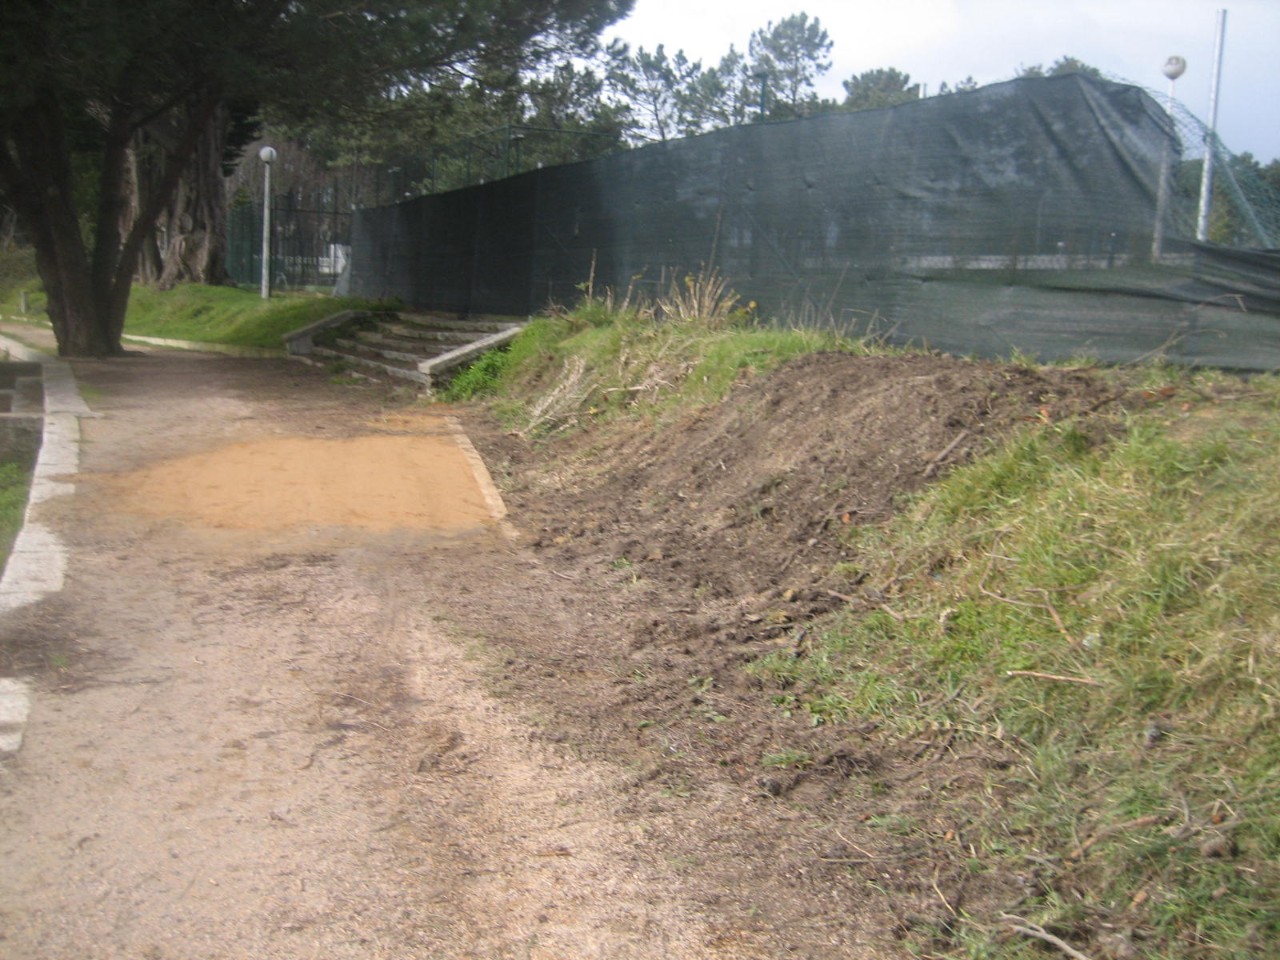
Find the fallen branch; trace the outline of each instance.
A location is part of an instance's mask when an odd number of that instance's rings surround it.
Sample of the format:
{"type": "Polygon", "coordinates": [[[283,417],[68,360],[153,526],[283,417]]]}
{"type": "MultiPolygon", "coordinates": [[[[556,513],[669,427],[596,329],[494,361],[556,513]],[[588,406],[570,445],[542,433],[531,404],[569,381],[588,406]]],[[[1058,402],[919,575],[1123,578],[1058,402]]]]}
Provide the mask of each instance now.
{"type": "Polygon", "coordinates": [[[938,454],[930,460],[923,472],[923,477],[928,478],[935,472],[942,463],[954,450],[961,442],[969,436],[969,429],[964,429],[938,454]]]}
{"type": "Polygon", "coordinates": [[[1002,913],[1002,919],[1009,923],[1013,931],[1028,936],[1038,939],[1053,946],[1074,960],[1092,960],[1089,956],[1077,950],[1058,937],[1048,932],[1042,927],[1023,918],[1002,913]]]}
{"type": "Polygon", "coordinates": [[[1016,676],[1028,677],[1053,681],[1075,683],[1101,687],[1106,684],[1093,678],[1067,676],[1028,670],[1007,670],[1006,675],[1011,677],[1016,676]]]}
{"type": "Polygon", "coordinates": [[[1119,832],[1140,829],[1162,823],[1165,818],[1160,815],[1148,815],[1123,823],[1104,828],[1083,842],[1066,856],[1068,860],[1079,860],[1095,844],[1106,837],[1119,832]]]}

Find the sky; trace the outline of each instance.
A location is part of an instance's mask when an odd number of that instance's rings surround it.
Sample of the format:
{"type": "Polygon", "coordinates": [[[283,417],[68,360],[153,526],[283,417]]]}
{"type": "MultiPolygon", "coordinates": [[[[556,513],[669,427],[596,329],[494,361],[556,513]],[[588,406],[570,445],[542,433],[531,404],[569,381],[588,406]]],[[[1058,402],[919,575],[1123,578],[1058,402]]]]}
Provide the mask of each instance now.
{"type": "Polygon", "coordinates": [[[1096,67],[1108,76],[1145,86],[1164,95],[1169,85],[1161,70],[1171,55],[1187,60],[1186,73],[1176,82],[1175,99],[1206,123],[1209,117],[1218,10],[1227,10],[1217,124],[1218,137],[1233,153],[1249,152],[1263,164],[1280,157],[1280,0],[636,0],[632,15],[605,31],[604,39],[619,38],[652,51],[661,42],[669,55],[680,49],[706,67],[715,65],[732,44],[745,53],[750,33],[801,11],[819,20],[833,42],[832,67],[817,87],[821,97],[843,99],[842,80],[871,69],[893,66],[934,94],[944,80],[952,86],[970,75],[981,84],[1011,79],[1021,67],[1039,64],[1047,67],[1066,54],[1096,67]]]}

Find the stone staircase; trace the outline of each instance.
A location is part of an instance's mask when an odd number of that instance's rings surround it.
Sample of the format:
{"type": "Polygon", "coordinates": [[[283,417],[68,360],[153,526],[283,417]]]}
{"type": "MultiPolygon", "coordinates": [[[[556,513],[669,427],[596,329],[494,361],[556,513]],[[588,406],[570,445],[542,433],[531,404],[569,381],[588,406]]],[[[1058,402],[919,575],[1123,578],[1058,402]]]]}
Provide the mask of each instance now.
{"type": "Polygon", "coordinates": [[[515,337],[523,327],[523,322],[507,318],[474,318],[462,319],[436,314],[413,314],[397,312],[345,311],[293,332],[284,338],[289,356],[312,363],[345,365],[375,379],[400,379],[438,388],[457,369],[487,351],[503,345],[515,337]]]}

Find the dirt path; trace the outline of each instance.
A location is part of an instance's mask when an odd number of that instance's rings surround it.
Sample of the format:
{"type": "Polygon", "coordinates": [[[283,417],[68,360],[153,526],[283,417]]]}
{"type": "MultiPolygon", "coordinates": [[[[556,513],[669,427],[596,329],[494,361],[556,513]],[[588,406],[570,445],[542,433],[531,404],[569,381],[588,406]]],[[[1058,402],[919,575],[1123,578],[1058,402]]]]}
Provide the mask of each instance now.
{"type": "Polygon", "coordinates": [[[696,958],[886,960],[950,950],[965,916],[995,915],[1038,883],[1034,870],[981,870],[969,829],[1008,794],[1009,753],[997,737],[958,744],[944,731],[897,738],[871,721],[817,722],[749,667],[770,655],[805,656],[805,633],[824,612],[879,603],[857,571],[843,528],[889,517],[900,499],[1020,425],[1057,422],[1117,401],[1115,388],[1086,370],[1037,370],[929,356],[813,355],[739,384],[731,400],[662,428],[631,419],[538,446],[504,433],[478,411],[456,411],[503,487],[512,516],[500,524],[446,413],[385,391],[331,385],[320,371],[280,362],[167,354],[74,366],[95,419],[85,419],[76,493],[40,504],[40,515],[71,551],[64,591],[0,617],[0,675],[32,676],[38,692],[22,752],[0,768],[0,956],[7,958],[430,958],[434,960],[696,958]]]}
{"type": "MultiPolygon", "coordinates": [[[[46,517],[71,550],[66,590],[0,623],[17,668],[36,676],[37,696],[22,752],[0,770],[0,954],[8,958],[507,958],[748,957],[773,955],[774,935],[717,906],[717,883],[689,868],[689,851],[716,844],[715,835],[681,840],[689,820],[657,790],[637,792],[634,766],[583,758],[573,745],[495,696],[490,658],[469,656],[468,631],[491,650],[520,631],[504,619],[545,607],[546,627],[555,627],[554,578],[502,534],[446,421],[380,395],[332,386],[317,372],[282,364],[180,354],[75,365],[86,399],[100,417],[83,423],[82,469],[74,496],[48,503],[46,517]],[[523,597],[517,608],[485,600],[496,584],[523,597]],[[470,620],[446,618],[444,609],[473,611],[470,620]]],[[[703,797],[699,816],[731,825],[741,796],[703,797]]],[[[547,668],[551,699],[566,672],[547,668]]]]}

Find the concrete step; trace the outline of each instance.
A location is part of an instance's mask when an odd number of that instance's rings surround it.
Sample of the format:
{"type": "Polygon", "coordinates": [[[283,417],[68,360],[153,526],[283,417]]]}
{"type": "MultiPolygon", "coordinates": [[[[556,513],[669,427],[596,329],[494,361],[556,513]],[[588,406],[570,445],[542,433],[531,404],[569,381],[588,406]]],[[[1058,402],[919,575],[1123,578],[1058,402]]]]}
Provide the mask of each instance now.
{"type": "Polygon", "coordinates": [[[309,355],[327,360],[352,363],[371,377],[392,377],[437,386],[453,370],[484,352],[509,342],[523,327],[523,323],[511,318],[485,317],[465,320],[435,315],[408,315],[346,311],[286,336],[286,347],[290,355],[305,359],[309,355]]]}
{"type": "Polygon", "coordinates": [[[404,340],[415,340],[434,343],[457,344],[468,343],[487,335],[492,331],[445,329],[408,324],[401,322],[380,322],[377,328],[387,336],[404,340]]]}
{"type": "Polygon", "coordinates": [[[456,317],[437,314],[417,314],[403,313],[398,315],[398,320],[408,325],[421,327],[427,329],[460,331],[471,333],[480,332],[485,334],[494,333],[523,325],[525,321],[519,318],[481,316],[463,319],[456,317]]]}
{"type": "Polygon", "coordinates": [[[341,362],[345,361],[371,370],[378,374],[390,377],[412,381],[424,385],[430,385],[431,380],[430,376],[419,372],[415,367],[402,367],[370,357],[321,346],[314,346],[311,351],[312,355],[341,362]]]}
{"type": "Polygon", "coordinates": [[[458,341],[439,341],[397,336],[383,329],[357,331],[354,336],[361,343],[374,348],[398,351],[416,356],[422,359],[433,357],[453,349],[457,344],[474,342],[474,338],[458,341]]]}
{"type": "Polygon", "coordinates": [[[345,338],[337,338],[330,344],[332,348],[359,355],[393,362],[406,363],[415,365],[426,357],[419,353],[401,349],[396,349],[392,346],[379,341],[371,341],[357,333],[357,339],[345,338]]]}

